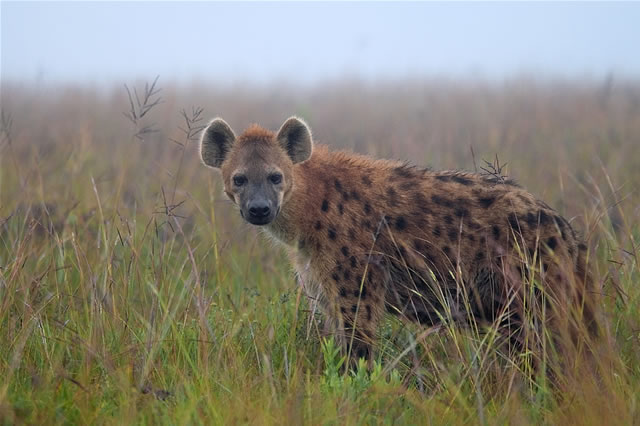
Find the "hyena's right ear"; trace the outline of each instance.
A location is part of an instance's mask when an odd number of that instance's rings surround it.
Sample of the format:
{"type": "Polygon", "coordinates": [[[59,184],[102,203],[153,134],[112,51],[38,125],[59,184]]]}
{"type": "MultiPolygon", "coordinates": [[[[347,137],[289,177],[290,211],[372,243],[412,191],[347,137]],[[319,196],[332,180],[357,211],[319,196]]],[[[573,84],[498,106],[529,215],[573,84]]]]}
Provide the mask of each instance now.
{"type": "Polygon", "coordinates": [[[235,134],[228,124],[222,118],[214,118],[211,122],[205,129],[202,134],[200,148],[200,153],[202,162],[209,167],[220,168],[230,150],[236,138],[235,134]]]}

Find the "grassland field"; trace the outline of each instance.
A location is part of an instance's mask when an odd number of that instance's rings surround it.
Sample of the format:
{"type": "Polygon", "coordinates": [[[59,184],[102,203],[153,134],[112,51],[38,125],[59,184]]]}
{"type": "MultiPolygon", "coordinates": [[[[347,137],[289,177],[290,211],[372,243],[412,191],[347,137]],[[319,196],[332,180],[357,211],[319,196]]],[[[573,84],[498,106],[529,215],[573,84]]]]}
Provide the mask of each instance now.
{"type": "Polygon", "coordinates": [[[127,88],[3,82],[0,151],[0,424],[553,424],[640,425],[640,80],[608,79],[567,80],[521,76],[499,82],[438,79],[369,83],[353,80],[330,81],[308,88],[281,83],[219,87],[203,83],[129,82],[127,88]],[[290,114],[306,118],[317,142],[385,158],[395,158],[438,169],[480,170],[498,159],[504,172],[563,214],[588,240],[590,266],[601,290],[611,341],[609,353],[620,364],[603,385],[588,380],[565,395],[554,394],[542,378],[530,378],[505,362],[494,362],[491,345],[482,335],[459,329],[425,330],[388,318],[381,329],[375,368],[344,372],[336,345],[321,337],[321,316],[313,312],[296,281],[283,251],[242,220],[222,193],[219,176],[201,165],[197,153],[198,133],[211,117],[222,116],[237,132],[254,122],[275,130],[290,114]]]}

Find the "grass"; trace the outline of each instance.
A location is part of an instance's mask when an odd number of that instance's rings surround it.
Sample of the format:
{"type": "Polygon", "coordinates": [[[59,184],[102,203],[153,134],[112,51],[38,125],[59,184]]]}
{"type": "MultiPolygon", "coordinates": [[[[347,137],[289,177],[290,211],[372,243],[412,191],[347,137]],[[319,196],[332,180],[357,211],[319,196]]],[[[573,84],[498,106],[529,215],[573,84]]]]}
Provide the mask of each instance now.
{"type": "Polygon", "coordinates": [[[637,81],[585,82],[547,81],[519,78],[499,84],[458,81],[411,81],[370,86],[357,82],[331,82],[317,88],[170,86],[159,92],[158,83],[103,91],[84,87],[30,87],[4,81],[2,89],[2,138],[0,142],[0,423],[101,423],[403,424],[640,424],[640,269],[638,262],[640,199],[636,184],[640,179],[640,85],[637,81]],[[509,164],[505,171],[568,218],[589,240],[591,267],[602,290],[613,346],[607,354],[622,365],[603,385],[586,380],[566,395],[554,395],[544,380],[526,378],[517,367],[496,360],[496,347],[485,335],[455,328],[423,329],[388,318],[380,330],[379,356],[372,371],[361,368],[343,374],[342,357],[334,342],[320,337],[318,318],[296,284],[284,253],[242,222],[223,196],[218,177],[199,164],[194,141],[207,118],[221,114],[237,131],[254,121],[275,129],[292,113],[306,117],[317,139],[333,146],[445,168],[477,169],[496,155],[509,164]]]}

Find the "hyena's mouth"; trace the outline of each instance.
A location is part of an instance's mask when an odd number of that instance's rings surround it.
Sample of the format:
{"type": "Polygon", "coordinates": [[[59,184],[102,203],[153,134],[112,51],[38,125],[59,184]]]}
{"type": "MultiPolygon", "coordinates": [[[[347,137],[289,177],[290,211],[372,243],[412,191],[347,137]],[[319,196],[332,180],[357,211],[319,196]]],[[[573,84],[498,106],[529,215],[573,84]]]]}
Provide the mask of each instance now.
{"type": "Polygon", "coordinates": [[[279,214],[280,208],[278,207],[276,211],[264,216],[258,216],[246,213],[243,209],[240,209],[241,216],[250,224],[260,226],[267,225],[274,221],[279,214]]]}
{"type": "Polygon", "coordinates": [[[255,225],[261,226],[262,225],[266,225],[272,222],[273,218],[269,216],[261,218],[249,217],[245,218],[250,224],[255,225]]]}

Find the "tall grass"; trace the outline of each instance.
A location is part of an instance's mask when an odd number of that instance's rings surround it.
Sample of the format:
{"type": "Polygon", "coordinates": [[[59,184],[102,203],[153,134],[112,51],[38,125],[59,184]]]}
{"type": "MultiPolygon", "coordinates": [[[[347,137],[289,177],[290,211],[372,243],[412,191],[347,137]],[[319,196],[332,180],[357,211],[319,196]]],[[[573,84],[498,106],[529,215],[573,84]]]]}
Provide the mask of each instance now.
{"type": "Polygon", "coordinates": [[[172,86],[137,85],[105,91],[83,87],[29,87],[3,82],[0,162],[0,420],[4,423],[341,423],[532,424],[570,422],[574,424],[636,424],[640,422],[640,267],[638,263],[640,200],[636,183],[640,180],[640,83],[633,81],[595,82],[538,81],[519,77],[501,84],[467,81],[413,81],[367,85],[356,81],[332,82],[316,88],[172,86]],[[344,374],[342,355],[332,340],[324,340],[319,317],[296,284],[284,254],[241,220],[221,194],[219,178],[198,163],[194,141],[205,119],[220,114],[237,130],[254,121],[275,129],[291,114],[303,115],[311,125],[317,141],[378,156],[401,158],[437,168],[475,168],[496,155],[509,164],[504,171],[558,210],[590,241],[589,262],[600,288],[614,349],[602,355],[620,364],[606,382],[585,381],[560,398],[542,378],[529,379],[517,365],[501,359],[493,334],[453,327],[419,328],[388,317],[379,331],[376,365],[370,372],[363,368],[344,374]]]}

